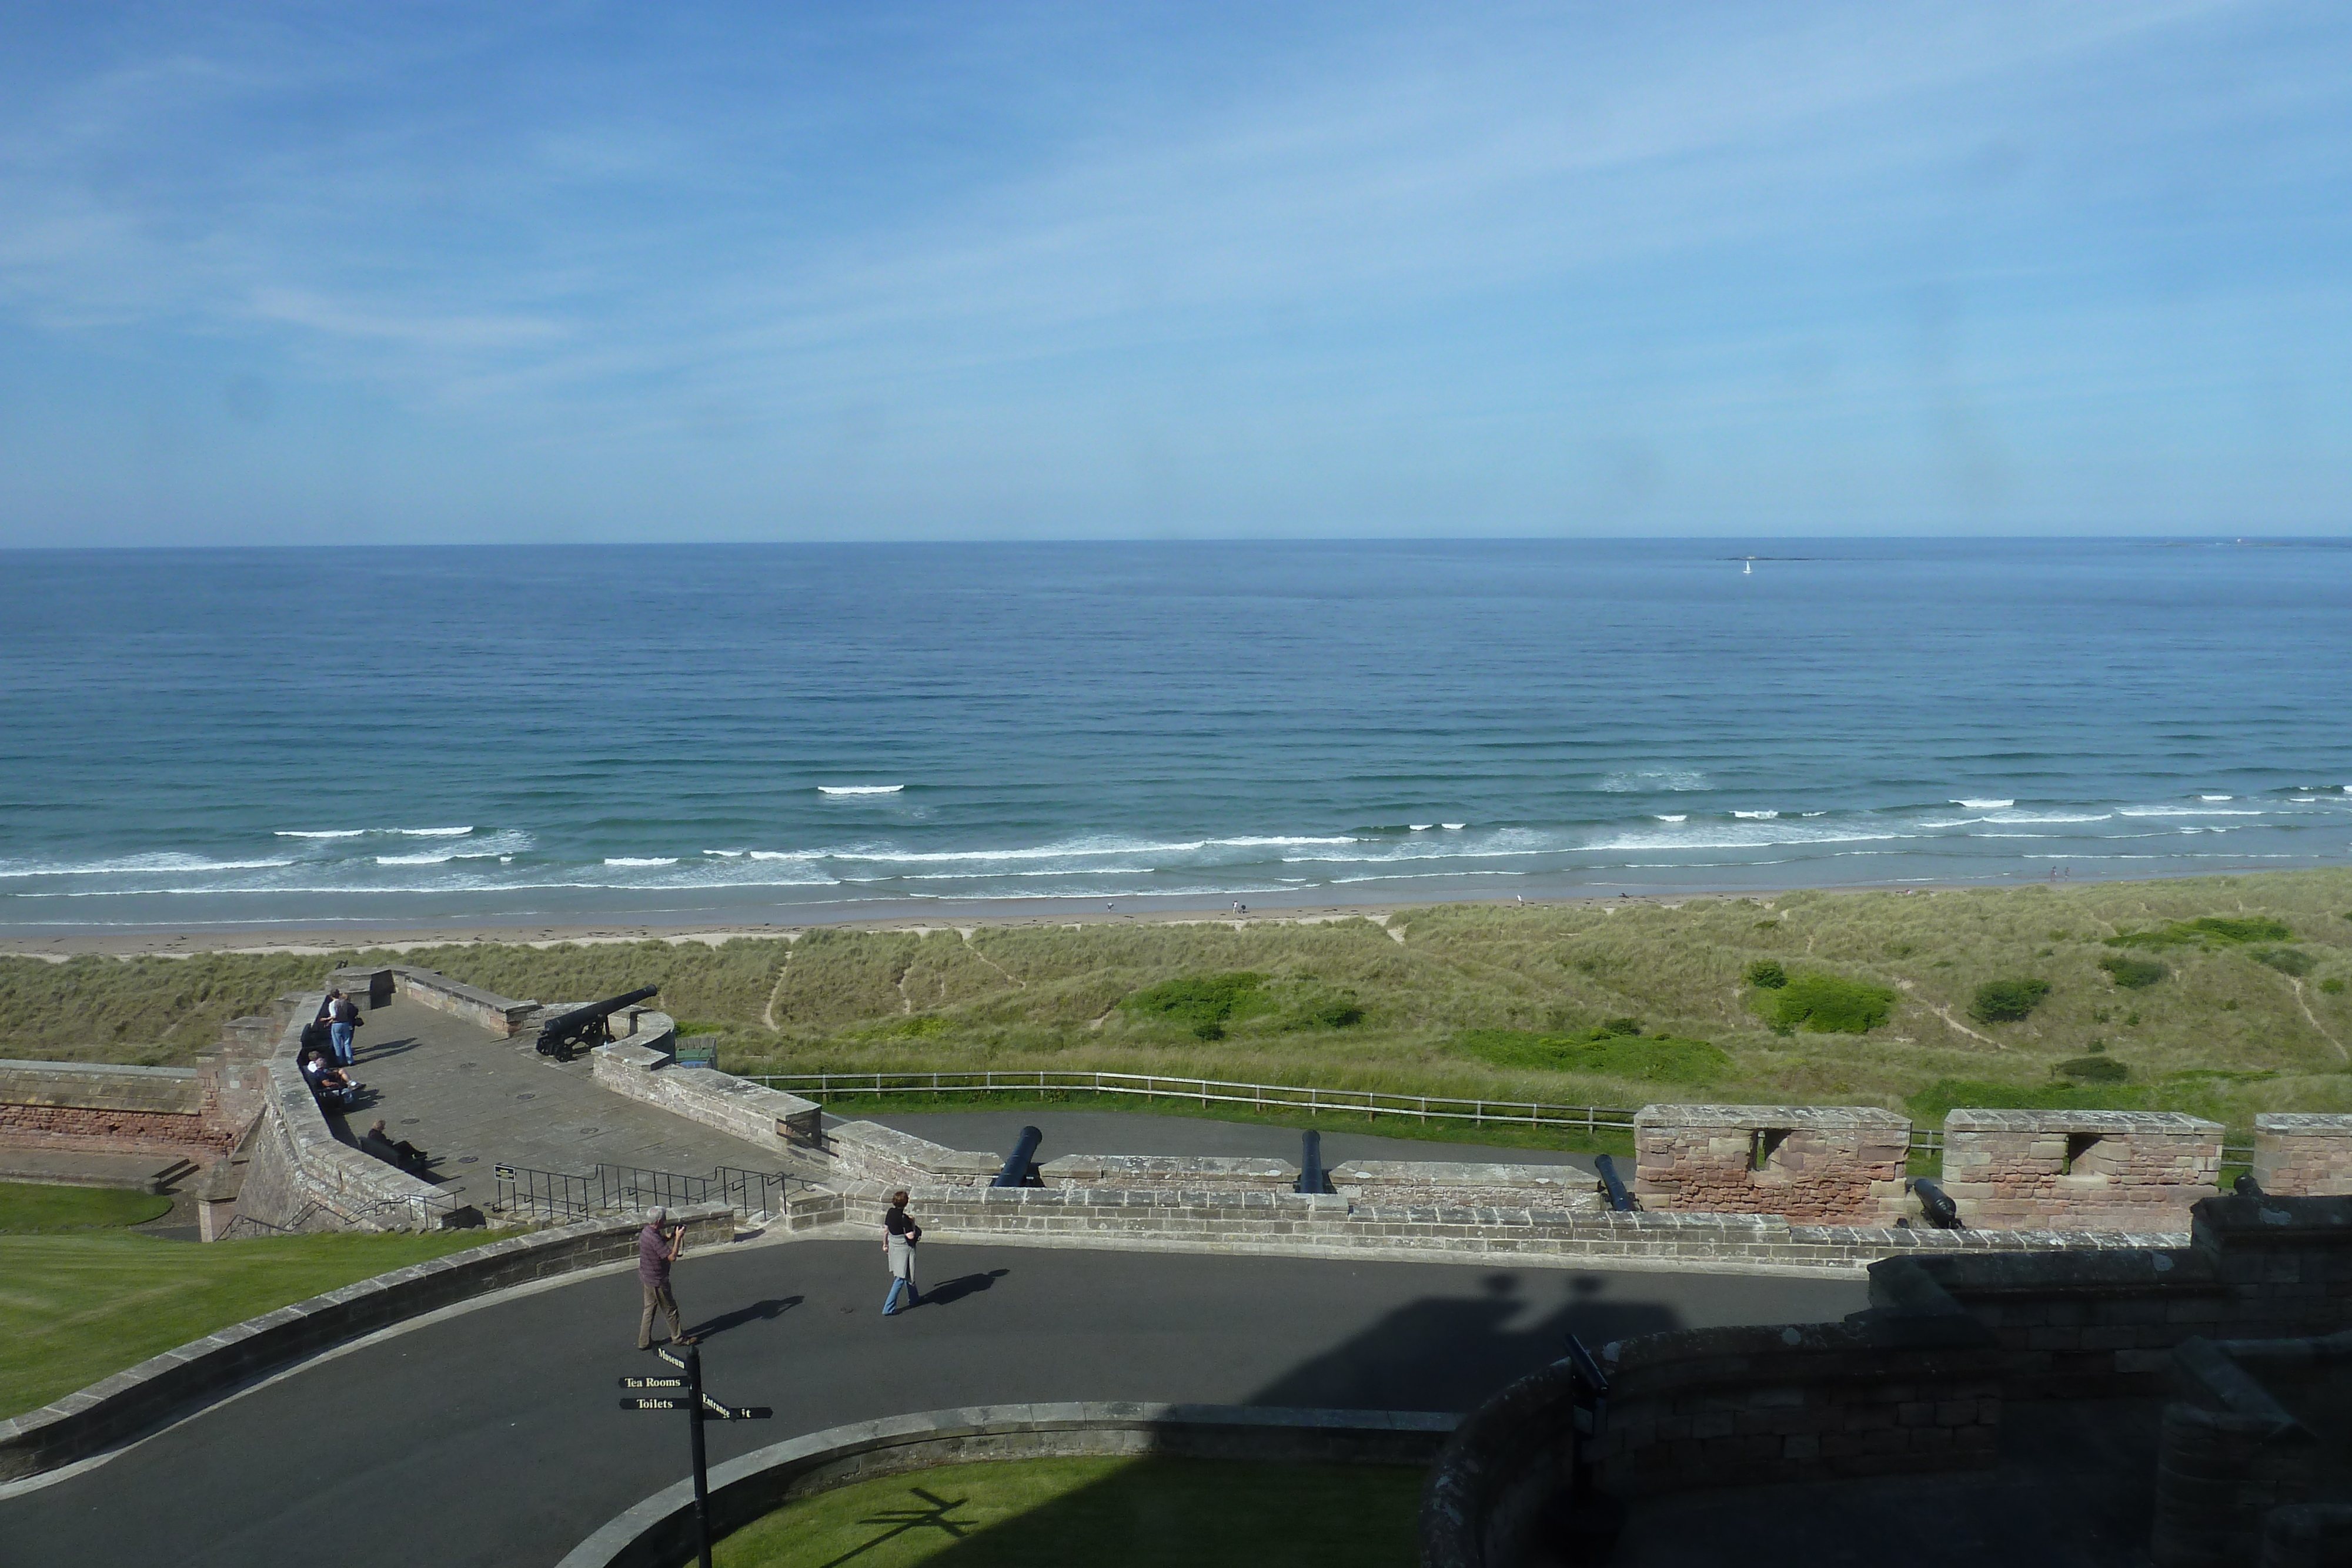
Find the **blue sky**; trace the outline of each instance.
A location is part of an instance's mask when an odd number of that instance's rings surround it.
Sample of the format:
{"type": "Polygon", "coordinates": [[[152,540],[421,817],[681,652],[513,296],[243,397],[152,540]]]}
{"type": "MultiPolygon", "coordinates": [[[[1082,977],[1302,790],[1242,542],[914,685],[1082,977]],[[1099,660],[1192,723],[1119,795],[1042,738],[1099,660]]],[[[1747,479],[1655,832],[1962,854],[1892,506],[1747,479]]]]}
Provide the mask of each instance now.
{"type": "Polygon", "coordinates": [[[55,5],[14,0],[0,52],[0,545],[1057,537],[2352,533],[2352,13],[2332,5],[55,5]]]}

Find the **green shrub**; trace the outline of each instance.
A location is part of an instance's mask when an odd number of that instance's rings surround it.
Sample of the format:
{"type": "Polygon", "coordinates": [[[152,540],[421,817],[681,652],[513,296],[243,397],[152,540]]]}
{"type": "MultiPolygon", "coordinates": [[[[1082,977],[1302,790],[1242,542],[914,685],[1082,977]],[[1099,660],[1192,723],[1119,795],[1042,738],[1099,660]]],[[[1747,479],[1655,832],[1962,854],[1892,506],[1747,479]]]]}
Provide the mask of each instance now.
{"type": "Polygon", "coordinates": [[[2289,976],[2301,977],[2309,975],[2316,967],[2316,960],[2302,950],[2290,947],[2256,949],[2251,956],[2257,961],[2289,976]]]}
{"type": "Polygon", "coordinates": [[[1180,977],[1129,995],[1118,1003],[1119,1009],[1139,1018],[1162,1020],[1189,1028],[1194,1037],[1210,1041],[1224,1038],[1228,1023],[1273,1009],[1276,1004],[1262,991],[1267,977],[1260,973],[1244,972],[1180,977]]]}
{"type": "Polygon", "coordinates": [[[2283,922],[2264,916],[2208,916],[2184,922],[2175,921],[2150,931],[2123,933],[2105,940],[2106,946],[2116,947],[2164,948],[2187,946],[2230,945],[2292,940],[2293,933],[2283,922]]]}
{"type": "Polygon", "coordinates": [[[1352,993],[1339,992],[1316,996],[1297,1005],[1286,1013],[1280,1026],[1284,1030],[1349,1028],[1360,1024],[1365,1017],[1364,1010],[1352,993]]]}
{"type": "Polygon", "coordinates": [[[1792,976],[1786,986],[1764,998],[1767,1021],[1780,1033],[1802,1029],[1811,1032],[1863,1034],[1887,1022],[1897,997],[1892,989],[1812,970],[1792,976]]]}
{"type": "Polygon", "coordinates": [[[2330,995],[2340,995],[2347,989],[2345,979],[2336,977],[2330,977],[2318,982],[2318,990],[2330,995]]]}
{"type": "Polygon", "coordinates": [[[1971,1017],[1980,1022],[1990,1023],[2021,1020],[2031,1014],[2050,993],[2050,983],[2037,978],[2013,978],[1987,982],[1979,988],[1969,1009],[1971,1017]]]}
{"type": "Polygon", "coordinates": [[[1641,1021],[1637,1019],[1627,1017],[1618,1017],[1606,1019],[1602,1026],[1602,1031],[1611,1036],[1638,1036],[1643,1032],[1641,1021]]]}
{"type": "Polygon", "coordinates": [[[1620,1034],[1601,1028],[1578,1035],[1547,1034],[1530,1030],[1494,1029],[1469,1031],[1456,1038],[1453,1050],[1497,1067],[1606,1075],[1640,1082],[1695,1084],[1707,1082],[1729,1063],[1727,1054],[1707,1041],[1663,1035],[1646,1038],[1620,1034]]]}
{"type": "Polygon", "coordinates": [[[2129,1077],[2129,1070],[2125,1064],[2105,1055],[2087,1055],[2058,1063],[2053,1068],[2053,1074],[2062,1075],[2079,1082],[2112,1083],[2125,1082],[2129,1077]]]}
{"type": "Polygon", "coordinates": [[[2098,967],[2107,973],[2116,986],[2127,988],[2144,988],[2163,980],[2170,971],[2161,961],[2117,956],[2104,956],[2098,961],[2098,967]]]}
{"type": "Polygon", "coordinates": [[[1746,978],[1750,985],[1759,989],[1783,989],[1788,984],[1788,977],[1783,966],[1775,960],[1760,959],[1750,964],[1746,970],[1746,978]]]}

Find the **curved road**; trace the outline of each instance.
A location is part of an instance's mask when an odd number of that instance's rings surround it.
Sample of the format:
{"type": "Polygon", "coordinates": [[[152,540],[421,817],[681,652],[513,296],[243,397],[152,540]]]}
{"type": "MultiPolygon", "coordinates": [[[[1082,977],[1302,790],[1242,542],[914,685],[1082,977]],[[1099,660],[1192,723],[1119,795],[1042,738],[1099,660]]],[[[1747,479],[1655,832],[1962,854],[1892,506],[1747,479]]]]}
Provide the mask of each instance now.
{"type": "MultiPolygon", "coordinates": [[[[706,1380],[724,1401],[774,1406],[774,1421],[709,1427],[712,1463],[804,1431],[911,1410],[987,1403],[1129,1399],[1458,1411],[1559,1353],[1559,1333],[1572,1328],[1594,1343],[1658,1329],[1834,1318],[1865,1304],[1863,1281],[1139,1253],[935,1242],[922,1255],[932,1304],[886,1322],[877,1313],[885,1278],[879,1246],[859,1239],[718,1249],[683,1260],[676,1280],[689,1321],[705,1333],[706,1380]]],[[[197,1568],[550,1565],[605,1520],[687,1472],[684,1416],[620,1411],[618,1376],[666,1368],[632,1346],[639,1297],[633,1272],[609,1272],[499,1301],[324,1359],[197,1416],[86,1472],[0,1503],[6,1562],[197,1568]]]]}

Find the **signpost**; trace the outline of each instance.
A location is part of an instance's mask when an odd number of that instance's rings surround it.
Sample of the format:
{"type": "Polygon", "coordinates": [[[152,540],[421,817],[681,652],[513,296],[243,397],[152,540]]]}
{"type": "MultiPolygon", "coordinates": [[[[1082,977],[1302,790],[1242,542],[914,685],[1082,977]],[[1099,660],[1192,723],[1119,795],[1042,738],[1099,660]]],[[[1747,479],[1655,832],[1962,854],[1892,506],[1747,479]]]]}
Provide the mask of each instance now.
{"type": "Polygon", "coordinates": [[[686,1376],[623,1376],[617,1381],[625,1391],[640,1391],[618,1400],[622,1409],[638,1411],[685,1411],[688,1414],[696,1531],[700,1568],[711,1568],[710,1542],[707,1491],[707,1469],[703,1427],[705,1420],[752,1420],[772,1418],[772,1406],[726,1406],[706,1394],[702,1386],[698,1347],[688,1345],[682,1360],[666,1347],[656,1352],[662,1360],[684,1372],[686,1376]]]}

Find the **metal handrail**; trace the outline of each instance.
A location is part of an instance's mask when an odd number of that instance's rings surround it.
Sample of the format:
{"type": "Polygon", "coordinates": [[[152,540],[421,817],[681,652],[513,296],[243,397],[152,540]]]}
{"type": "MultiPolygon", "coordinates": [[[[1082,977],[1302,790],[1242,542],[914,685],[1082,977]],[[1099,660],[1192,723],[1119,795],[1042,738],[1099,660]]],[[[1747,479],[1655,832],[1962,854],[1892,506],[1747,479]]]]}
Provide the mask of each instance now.
{"type": "Polygon", "coordinates": [[[804,1188],[815,1184],[785,1171],[762,1172],[719,1166],[706,1176],[600,1163],[588,1174],[556,1172],[500,1163],[492,1167],[498,1193],[492,1207],[501,1213],[529,1212],[568,1220],[585,1219],[598,1215],[637,1211],[656,1206],[676,1207],[719,1202],[747,1216],[776,1213],[795,1186],[804,1188]]]}
{"type": "Polygon", "coordinates": [[[1019,1071],[743,1075],[747,1081],[803,1095],[1086,1092],[1249,1105],[1258,1109],[1326,1111],[1403,1117],[1599,1130],[1632,1130],[1634,1109],[1555,1105],[1543,1103],[1257,1083],[1134,1073],[1034,1070],[1019,1071]]]}

